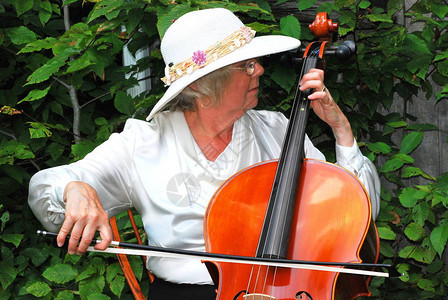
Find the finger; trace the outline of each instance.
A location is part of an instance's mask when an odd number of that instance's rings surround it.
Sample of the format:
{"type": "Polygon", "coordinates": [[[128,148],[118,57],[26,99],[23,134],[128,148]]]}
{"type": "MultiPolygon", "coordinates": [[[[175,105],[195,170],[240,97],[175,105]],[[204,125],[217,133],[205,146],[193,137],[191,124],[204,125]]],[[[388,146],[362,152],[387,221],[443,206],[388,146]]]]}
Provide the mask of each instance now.
{"type": "Polygon", "coordinates": [[[323,81],[324,77],[324,71],[320,69],[314,68],[310,69],[309,72],[305,75],[308,76],[312,76],[314,78],[318,78],[323,81]]]}
{"type": "Polygon", "coordinates": [[[87,249],[91,244],[94,237],[96,230],[95,232],[95,228],[88,224],[83,227],[82,231],[82,235],[78,238],[78,241],[76,250],[76,254],[80,255],[84,254],[87,250],[87,249]]]}
{"type": "Polygon", "coordinates": [[[71,256],[72,255],[78,252],[78,245],[83,235],[83,231],[84,225],[80,222],[78,221],[74,226],[70,235],[70,238],[68,244],[68,252],[71,256]]]}
{"type": "Polygon", "coordinates": [[[328,103],[330,101],[324,101],[327,99],[326,88],[325,90],[317,91],[314,92],[308,96],[308,99],[311,100],[317,100],[321,99],[324,103],[328,103]]]}
{"type": "Polygon", "coordinates": [[[108,222],[106,225],[104,225],[99,229],[101,238],[101,242],[97,244],[96,244],[94,248],[98,250],[103,250],[107,248],[111,243],[113,238],[112,230],[108,222]]]}
{"type": "Polygon", "coordinates": [[[324,85],[323,81],[319,78],[303,78],[300,83],[300,86],[301,90],[310,88],[318,90],[323,90],[321,89],[325,86],[324,85]]]}
{"type": "Polygon", "coordinates": [[[112,231],[109,224],[109,218],[106,212],[102,209],[93,213],[89,214],[88,221],[83,231],[83,235],[80,242],[78,246],[77,253],[81,255],[86,252],[88,247],[90,246],[95,235],[96,231],[99,231],[101,236],[104,241],[99,242],[98,244],[100,248],[104,249],[108,247],[112,239],[112,231]]]}
{"type": "Polygon", "coordinates": [[[318,69],[310,69],[307,73],[303,75],[300,83],[311,80],[315,80],[322,81],[324,80],[324,74],[322,70],[318,69]]]}
{"type": "Polygon", "coordinates": [[[73,223],[71,219],[66,217],[60,229],[56,240],[59,247],[62,247],[64,244],[66,240],[66,238],[69,234],[73,226],[73,223]]]}

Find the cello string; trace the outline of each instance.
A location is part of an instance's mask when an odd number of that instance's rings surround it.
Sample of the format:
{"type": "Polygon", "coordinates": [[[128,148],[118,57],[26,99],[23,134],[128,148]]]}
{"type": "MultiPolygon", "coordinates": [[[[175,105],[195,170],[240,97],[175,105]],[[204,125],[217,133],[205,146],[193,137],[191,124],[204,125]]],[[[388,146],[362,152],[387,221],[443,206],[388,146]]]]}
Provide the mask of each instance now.
{"type": "MultiPolygon", "coordinates": [[[[304,58],[300,74],[299,81],[297,85],[296,92],[296,97],[295,101],[298,101],[296,109],[297,110],[303,107],[303,101],[309,101],[303,97],[307,96],[307,91],[300,91],[300,84],[299,84],[303,77],[309,70],[307,69],[310,61],[310,59],[314,59],[318,56],[319,52],[317,47],[317,51],[313,50],[304,58]]],[[[282,219],[284,220],[279,219],[278,222],[282,232],[289,230],[288,225],[289,227],[293,224],[287,224],[286,218],[282,219]]],[[[277,237],[280,239],[278,243],[279,245],[283,245],[284,241],[283,239],[285,235],[281,234],[277,237]]],[[[281,203],[283,210],[286,209],[285,205],[287,205],[286,201],[282,201],[281,203]]],[[[275,272],[274,278],[273,279],[275,283],[275,278],[276,272],[275,272]]],[[[277,271],[278,267],[276,267],[275,271],[277,271]]],[[[296,197],[297,200],[297,194],[296,197]]]]}
{"type": "MultiPolygon", "coordinates": [[[[254,269],[256,265],[254,264],[252,264],[251,272],[250,273],[246,288],[246,291],[249,295],[250,293],[250,283],[252,282],[252,278],[254,274],[254,269]]],[[[260,273],[260,267],[262,266],[258,266],[258,271],[256,276],[258,277],[260,273]]],[[[257,279],[256,278],[255,283],[256,283],[258,279],[257,279]]]]}
{"type": "MultiPolygon", "coordinates": [[[[308,70],[306,70],[307,66],[308,66],[308,62],[310,58],[314,58],[318,57],[318,49],[316,53],[316,51],[310,51],[312,52],[308,56],[304,58],[300,75],[300,81],[308,70]]],[[[286,229],[287,231],[287,221],[285,217],[283,220],[278,220],[278,227],[282,229],[280,230],[284,233],[286,229]]],[[[302,101],[303,93],[305,92],[300,91],[300,86],[301,85],[297,84],[296,95],[296,101],[302,101]]],[[[282,244],[283,242],[283,234],[281,234],[277,237],[275,237],[280,239],[278,244],[282,244]]],[[[282,201],[280,204],[282,205],[282,209],[285,209],[286,201],[282,201]]]]}
{"type": "MultiPolygon", "coordinates": [[[[270,266],[264,267],[259,266],[257,271],[254,270],[254,266],[253,265],[251,270],[246,290],[249,291],[251,283],[255,273],[257,274],[255,279],[254,289],[256,289],[262,272],[262,268],[267,268],[264,275],[264,279],[263,290],[264,290],[267,284],[268,279],[269,275],[270,266]]],[[[281,232],[285,232],[286,228],[286,220],[276,220],[277,224],[277,228],[281,228],[281,232]]],[[[306,69],[308,57],[304,57],[304,58],[299,78],[302,79],[306,69]]],[[[300,101],[302,92],[300,90],[300,86],[301,85],[297,84],[295,101],[300,101]]],[[[262,247],[261,253],[262,257],[266,257],[266,248],[267,246],[265,242],[262,247]]],[[[273,272],[274,272],[272,279],[272,284],[274,283],[277,275],[278,268],[276,266],[273,272]]],[[[283,234],[280,238],[280,243],[275,243],[275,241],[278,241],[278,236],[274,237],[274,244],[283,244],[283,234]]],[[[319,50],[316,51],[310,51],[312,57],[314,58],[318,56],[319,50]]],[[[280,203],[282,212],[284,209],[286,204],[283,201],[280,203]]],[[[267,257],[274,258],[270,253],[267,257]]]]}
{"type": "MultiPolygon", "coordinates": [[[[305,56],[302,66],[299,77],[300,80],[298,81],[296,91],[296,101],[300,101],[301,95],[300,87],[299,83],[303,76],[305,72],[306,64],[308,58],[305,56]]],[[[263,294],[268,284],[269,277],[270,271],[271,266],[267,266],[265,271],[264,278],[263,286],[262,291],[263,294]]],[[[273,286],[277,277],[278,267],[274,266],[272,279],[269,285],[273,286]]],[[[283,232],[286,230],[286,220],[280,221],[282,220],[277,220],[278,224],[283,232]]],[[[254,285],[254,289],[256,289],[259,278],[261,266],[259,266],[257,278],[254,285]]],[[[249,287],[252,278],[253,266],[247,289],[249,292],[249,287]]],[[[280,235],[280,246],[283,242],[283,235],[280,235]]],[[[262,255],[264,254],[266,249],[266,243],[263,247],[262,255]]],[[[286,204],[282,200],[281,204],[283,208],[286,204]]],[[[313,56],[317,56],[317,53],[312,52],[311,55],[313,56]]],[[[272,259],[271,255],[268,256],[272,259]]]]}
{"type": "MultiPolygon", "coordinates": [[[[305,57],[303,61],[302,67],[300,73],[299,78],[296,89],[296,93],[295,101],[301,101],[302,95],[302,91],[300,91],[300,82],[304,75],[306,71],[307,61],[308,63],[308,57],[305,57]]],[[[278,224],[277,228],[281,228],[281,232],[285,232],[287,224],[286,223],[286,219],[280,220],[282,219],[277,220],[278,224]]],[[[277,276],[278,267],[274,266],[272,279],[270,283],[272,287],[273,286],[274,286],[277,276]]],[[[281,245],[283,244],[283,238],[284,234],[280,234],[280,235],[275,237],[276,239],[280,238],[280,240],[276,243],[274,244],[281,245]]],[[[285,202],[287,201],[281,201],[281,211],[284,211],[286,203],[285,202]]],[[[265,281],[267,282],[270,268],[268,265],[267,269],[265,281]]],[[[289,120],[292,120],[291,116],[289,120]]],[[[298,109],[296,106],[296,110],[298,109]]],[[[298,105],[298,102],[297,104],[294,105],[298,105]]],[[[295,121],[294,119],[293,122],[295,121]]]]}
{"type": "MultiPolygon", "coordinates": [[[[300,77],[299,83],[302,78],[303,78],[304,74],[308,71],[307,69],[310,59],[314,59],[318,56],[319,52],[318,49],[316,53],[316,51],[311,51],[311,52],[308,56],[304,58],[300,75],[299,79],[300,77]]],[[[300,86],[301,85],[297,84],[295,101],[298,101],[297,106],[302,104],[302,98],[307,95],[303,95],[305,92],[300,91],[300,86]]],[[[282,219],[278,219],[276,224],[278,228],[281,228],[281,232],[286,232],[284,231],[288,230],[287,225],[287,220],[288,219],[284,218],[282,219]]],[[[280,245],[284,243],[283,242],[284,234],[280,234],[275,237],[278,241],[279,242],[275,243],[280,245]]],[[[281,207],[280,211],[284,211],[286,208],[285,206],[287,205],[286,201],[281,201],[280,203],[281,207]]],[[[292,118],[290,118],[290,122],[296,122],[296,120],[292,118]]],[[[300,105],[300,107],[296,107],[296,111],[301,107],[300,105]]],[[[294,117],[296,116],[292,116],[290,117],[294,117]]],[[[309,100],[304,100],[307,101],[309,100]]]]}
{"type": "MultiPolygon", "coordinates": [[[[252,270],[251,270],[246,289],[250,294],[250,287],[254,273],[257,273],[254,283],[254,290],[257,287],[259,279],[261,272],[261,268],[265,268],[267,269],[264,277],[263,291],[265,287],[267,282],[270,266],[262,266],[258,265],[258,271],[254,271],[254,269],[255,265],[252,265],[252,270]]],[[[304,57],[302,67],[300,72],[299,77],[301,79],[303,77],[307,58],[308,57],[304,57]]],[[[277,270],[278,268],[274,266],[274,274],[272,282],[272,285],[275,281],[277,270]]],[[[299,84],[300,80],[299,79],[299,81],[296,88],[296,95],[298,95],[302,92],[299,89],[300,85],[299,84]]],[[[261,251],[262,257],[265,257],[266,243],[263,246],[263,250],[261,251]]],[[[282,230],[284,231],[285,226],[283,223],[282,230]]],[[[271,254],[267,257],[272,258],[271,254]]],[[[298,97],[295,99],[299,99],[298,97]]]]}

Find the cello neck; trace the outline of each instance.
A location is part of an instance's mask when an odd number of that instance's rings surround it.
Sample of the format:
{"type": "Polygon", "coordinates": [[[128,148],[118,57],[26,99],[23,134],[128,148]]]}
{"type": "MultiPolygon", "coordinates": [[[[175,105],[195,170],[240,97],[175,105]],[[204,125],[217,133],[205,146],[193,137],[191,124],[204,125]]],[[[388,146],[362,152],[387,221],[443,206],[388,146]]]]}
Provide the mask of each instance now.
{"type": "MultiPolygon", "coordinates": [[[[309,113],[310,104],[308,98],[311,91],[300,91],[299,86],[297,86],[295,97],[292,108],[290,119],[278,165],[262,230],[260,237],[256,255],[260,257],[285,258],[291,229],[291,225],[294,205],[298,196],[299,176],[304,156],[304,149],[305,131],[309,113]]],[[[330,20],[327,13],[319,13],[314,21],[309,27],[319,41],[309,44],[304,54],[302,69],[300,78],[311,69],[318,67],[323,69],[323,59],[325,48],[332,38],[332,34],[337,30],[338,25],[330,20]]]]}
{"type": "MultiPolygon", "coordinates": [[[[309,111],[310,104],[307,98],[311,91],[300,91],[298,86],[295,98],[292,108],[290,120],[283,145],[273,186],[257,250],[257,257],[285,258],[288,244],[292,218],[292,214],[297,195],[297,189],[301,167],[304,156],[304,148],[305,132],[309,111]]],[[[319,57],[309,57],[304,60],[302,74],[306,74],[310,69],[316,67],[319,57]]]]}

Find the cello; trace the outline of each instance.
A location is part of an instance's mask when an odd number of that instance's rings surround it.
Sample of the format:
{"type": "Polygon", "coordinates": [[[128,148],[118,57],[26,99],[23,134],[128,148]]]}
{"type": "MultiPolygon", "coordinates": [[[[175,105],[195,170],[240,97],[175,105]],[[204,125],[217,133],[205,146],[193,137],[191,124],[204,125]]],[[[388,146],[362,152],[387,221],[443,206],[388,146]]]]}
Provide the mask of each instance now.
{"type": "MultiPolygon", "coordinates": [[[[304,138],[310,105],[307,97],[311,91],[302,92],[297,88],[287,131],[279,159],[258,163],[239,172],[227,180],[218,190],[210,201],[204,220],[204,235],[207,252],[250,257],[329,262],[360,263],[364,261],[376,263],[379,255],[379,238],[371,216],[371,207],[368,195],[361,182],[350,172],[339,166],[323,161],[304,158],[304,138]]],[[[352,299],[364,295],[370,295],[368,288],[369,277],[320,271],[256,265],[242,265],[229,263],[205,262],[219,291],[216,299],[250,300],[335,299],[352,299]]],[[[337,30],[337,25],[328,20],[326,13],[319,13],[310,28],[320,40],[309,45],[303,56],[302,75],[321,65],[333,31],[337,30]]]]}

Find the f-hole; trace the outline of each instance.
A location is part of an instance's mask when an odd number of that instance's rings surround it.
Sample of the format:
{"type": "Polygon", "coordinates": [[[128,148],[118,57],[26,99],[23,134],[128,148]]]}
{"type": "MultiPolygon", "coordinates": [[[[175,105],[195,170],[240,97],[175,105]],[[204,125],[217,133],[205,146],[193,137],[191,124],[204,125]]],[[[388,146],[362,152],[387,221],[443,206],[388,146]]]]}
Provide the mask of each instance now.
{"type": "Polygon", "coordinates": [[[299,300],[313,300],[313,299],[309,293],[305,291],[301,291],[297,293],[295,298],[299,300]]]}

